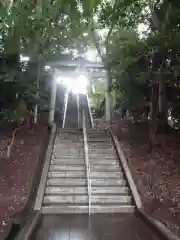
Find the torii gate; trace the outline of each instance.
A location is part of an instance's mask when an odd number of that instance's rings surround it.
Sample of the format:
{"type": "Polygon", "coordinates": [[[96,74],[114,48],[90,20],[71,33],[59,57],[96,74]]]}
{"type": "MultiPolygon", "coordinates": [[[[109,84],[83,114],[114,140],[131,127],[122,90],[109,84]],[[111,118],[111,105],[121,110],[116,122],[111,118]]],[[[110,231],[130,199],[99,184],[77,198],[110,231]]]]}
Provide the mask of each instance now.
{"type": "Polygon", "coordinates": [[[104,67],[101,63],[87,61],[87,60],[83,58],[73,60],[69,61],[59,61],[48,64],[54,69],[53,74],[52,84],[51,91],[50,103],[49,120],[49,124],[52,125],[54,121],[55,105],[56,100],[57,82],[57,78],[60,77],[70,77],[75,78],[81,75],[84,75],[88,80],[101,77],[105,79],[105,90],[106,88],[105,95],[105,107],[106,121],[109,122],[111,121],[111,93],[109,93],[108,88],[108,82],[107,73],[104,67]],[[64,68],[66,71],[61,70],[64,68]]]}

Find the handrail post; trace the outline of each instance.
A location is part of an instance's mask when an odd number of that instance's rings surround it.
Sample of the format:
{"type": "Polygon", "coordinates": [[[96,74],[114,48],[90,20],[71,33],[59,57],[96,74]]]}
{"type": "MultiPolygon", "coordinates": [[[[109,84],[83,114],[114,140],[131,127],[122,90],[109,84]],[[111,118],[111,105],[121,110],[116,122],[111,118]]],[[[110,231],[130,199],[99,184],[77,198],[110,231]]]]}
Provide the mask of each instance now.
{"type": "Polygon", "coordinates": [[[89,157],[88,152],[88,148],[87,137],[86,124],[85,117],[84,108],[83,111],[83,127],[84,143],[85,156],[86,170],[86,174],[88,189],[88,212],[90,217],[91,211],[91,186],[90,171],[89,157]]]}
{"type": "Polygon", "coordinates": [[[92,128],[94,128],[94,124],[92,114],[90,107],[88,95],[86,95],[87,99],[88,107],[90,118],[92,128]]]}
{"type": "Polygon", "coordinates": [[[65,126],[65,124],[67,109],[68,99],[69,95],[69,91],[67,91],[65,98],[64,111],[63,119],[63,123],[62,128],[66,127],[65,126]]]}
{"type": "Polygon", "coordinates": [[[78,128],[80,128],[80,114],[79,101],[79,95],[77,91],[77,104],[78,118],[78,128]]]}

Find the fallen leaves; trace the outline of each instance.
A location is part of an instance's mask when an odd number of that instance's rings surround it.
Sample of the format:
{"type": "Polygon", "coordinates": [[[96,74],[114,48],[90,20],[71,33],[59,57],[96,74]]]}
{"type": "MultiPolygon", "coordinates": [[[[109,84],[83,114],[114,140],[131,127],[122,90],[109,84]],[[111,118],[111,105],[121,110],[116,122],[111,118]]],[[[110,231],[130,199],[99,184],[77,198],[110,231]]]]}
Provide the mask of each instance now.
{"type": "MultiPolygon", "coordinates": [[[[40,127],[35,134],[31,134],[28,129],[23,129],[18,131],[11,150],[11,154],[10,158],[6,159],[0,159],[1,163],[0,174],[0,229],[1,233],[6,225],[7,225],[8,221],[13,214],[21,210],[26,200],[27,192],[31,180],[32,174],[36,168],[36,164],[40,154],[40,147],[44,140],[45,134],[44,128],[40,127]]],[[[3,140],[7,138],[2,137],[0,140],[0,151],[5,144],[5,140],[3,140]]]]}
{"type": "Polygon", "coordinates": [[[116,133],[118,133],[121,144],[125,154],[128,159],[128,163],[143,201],[145,210],[148,214],[164,223],[167,227],[177,235],[180,236],[180,151],[179,147],[180,141],[180,133],[174,133],[170,135],[158,135],[157,140],[156,138],[157,144],[150,155],[148,152],[148,134],[146,126],[133,126],[130,122],[128,127],[126,122],[126,131],[122,131],[123,123],[120,123],[118,132],[116,126],[116,133]]]}

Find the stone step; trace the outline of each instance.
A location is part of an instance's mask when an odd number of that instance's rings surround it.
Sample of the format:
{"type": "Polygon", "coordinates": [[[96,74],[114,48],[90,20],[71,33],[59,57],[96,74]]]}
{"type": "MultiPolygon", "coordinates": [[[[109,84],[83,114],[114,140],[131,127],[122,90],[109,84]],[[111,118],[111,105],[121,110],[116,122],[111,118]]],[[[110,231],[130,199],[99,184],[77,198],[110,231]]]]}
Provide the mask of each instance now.
{"type": "MultiPolygon", "coordinates": [[[[77,186],[71,187],[69,186],[65,187],[61,187],[47,186],[45,190],[45,194],[48,195],[66,195],[70,194],[83,195],[88,194],[88,191],[87,186],[75,187],[77,186]]],[[[129,190],[128,187],[107,187],[109,186],[100,187],[96,186],[98,187],[92,187],[91,190],[91,194],[101,195],[105,194],[108,195],[127,195],[129,194],[129,190]]]]}
{"type": "Polygon", "coordinates": [[[93,152],[89,151],[88,154],[90,158],[99,157],[97,158],[101,158],[105,159],[103,158],[108,159],[117,159],[117,156],[115,152],[113,153],[104,152],[92,151],[93,152]]]}
{"type": "Polygon", "coordinates": [[[72,146],[74,147],[67,145],[61,146],[55,145],[57,146],[53,148],[53,151],[58,151],[56,150],[61,151],[68,152],[71,148],[71,150],[73,153],[76,152],[83,152],[84,150],[84,145],[83,147],[75,146],[76,147],[72,146]]]}
{"type": "Polygon", "coordinates": [[[84,143],[84,139],[76,141],[74,139],[73,142],[70,138],[69,140],[65,139],[67,140],[63,139],[65,140],[59,139],[55,141],[55,145],[60,146],[64,146],[62,145],[66,146],[71,145],[69,146],[74,147],[78,146],[82,147],[84,143]]]}
{"type": "Polygon", "coordinates": [[[89,162],[92,166],[95,162],[95,164],[102,165],[113,165],[118,166],[118,162],[117,161],[113,159],[109,160],[103,159],[105,160],[93,159],[89,159],[89,162]]]}
{"type": "Polygon", "coordinates": [[[79,159],[80,160],[81,160],[85,159],[85,155],[68,155],[57,153],[59,154],[52,154],[52,159],[59,160],[74,160],[75,161],[79,159]]]}
{"type": "Polygon", "coordinates": [[[78,132],[82,133],[82,131],[78,128],[57,128],[57,132],[71,132],[69,133],[74,132],[78,132]]]}
{"type": "Polygon", "coordinates": [[[80,157],[78,158],[62,158],[52,157],[52,163],[54,163],[54,162],[58,164],[58,163],[61,164],[65,163],[66,165],[66,163],[69,164],[84,164],[85,162],[85,158],[80,157]]]}
{"type": "MultiPolygon", "coordinates": [[[[89,209],[88,205],[82,205],[70,204],[68,206],[66,205],[55,205],[43,206],[42,209],[42,213],[45,214],[61,214],[84,213],[88,213],[89,211],[89,209]]],[[[131,205],[91,205],[91,207],[90,211],[92,214],[95,213],[133,213],[135,210],[135,206],[131,205]]]]}
{"type": "MultiPolygon", "coordinates": [[[[48,177],[51,178],[62,178],[60,177],[69,178],[85,178],[86,176],[86,172],[84,171],[64,171],[60,170],[62,171],[49,171],[48,173],[48,177]]],[[[122,179],[124,176],[122,172],[90,172],[90,178],[100,179],[103,178],[109,178],[122,179]]]]}
{"type": "Polygon", "coordinates": [[[83,139],[84,135],[83,137],[83,134],[71,134],[64,133],[56,135],[56,139],[61,139],[59,140],[64,139],[76,139],[74,140],[79,139],[83,139]]]}
{"type": "Polygon", "coordinates": [[[83,148],[84,142],[84,140],[80,141],[77,141],[75,142],[71,140],[66,141],[62,140],[64,141],[55,141],[55,146],[60,147],[64,147],[62,146],[67,147],[69,146],[73,148],[80,147],[78,148],[83,148]]]}
{"type": "Polygon", "coordinates": [[[75,195],[71,194],[73,195],[61,195],[63,196],[55,195],[48,195],[44,196],[43,203],[43,205],[52,204],[50,205],[57,204],[87,204],[88,206],[88,197],[87,193],[86,195],[75,195]]]}
{"type": "MultiPolygon", "coordinates": [[[[89,199],[87,194],[85,195],[75,195],[71,194],[73,195],[60,195],[62,196],[56,195],[46,195],[43,200],[43,205],[51,204],[79,204],[87,204],[89,203],[89,199]]],[[[92,195],[91,198],[91,204],[95,205],[102,204],[115,204],[126,205],[131,204],[132,198],[131,196],[113,195],[92,195]]]]}
{"type": "Polygon", "coordinates": [[[63,178],[61,177],[68,178],[85,178],[86,176],[85,171],[83,172],[73,172],[67,171],[68,172],[63,171],[65,172],[60,171],[62,172],[56,171],[51,171],[49,172],[48,173],[48,177],[51,178],[63,178]]]}
{"type": "Polygon", "coordinates": [[[57,151],[53,151],[53,156],[60,158],[72,158],[76,157],[75,158],[82,157],[86,156],[84,154],[84,152],[78,152],[78,151],[73,153],[71,152],[66,151],[66,152],[57,151]]]}
{"type": "Polygon", "coordinates": [[[87,134],[88,139],[110,139],[110,137],[106,134],[87,134]]]}
{"type": "MultiPolygon", "coordinates": [[[[49,178],[47,181],[47,186],[87,186],[87,180],[82,178],[49,178]]],[[[122,179],[118,179],[111,178],[107,179],[91,179],[91,185],[92,187],[101,186],[125,186],[126,184],[126,180],[122,179]]]]}
{"type": "Polygon", "coordinates": [[[129,193],[129,188],[127,187],[122,187],[116,186],[118,187],[106,186],[96,186],[98,187],[93,187],[92,186],[91,191],[92,196],[94,194],[95,196],[95,194],[99,195],[103,194],[112,195],[128,195],[129,193]]]}
{"type": "Polygon", "coordinates": [[[99,144],[99,142],[102,143],[108,144],[106,143],[111,144],[109,143],[113,144],[112,143],[111,141],[107,139],[103,139],[102,137],[102,139],[98,138],[100,139],[92,138],[94,139],[88,138],[87,137],[87,141],[91,143],[93,142],[96,143],[98,142],[99,144]]]}
{"type": "Polygon", "coordinates": [[[111,165],[105,164],[107,165],[99,164],[101,165],[97,164],[92,164],[94,165],[90,165],[90,170],[91,172],[96,171],[102,172],[100,171],[107,172],[105,171],[111,172],[122,171],[122,167],[121,169],[118,165],[114,165],[110,164],[111,165]]]}
{"type": "Polygon", "coordinates": [[[58,132],[60,133],[56,135],[59,136],[63,136],[61,135],[65,136],[63,135],[74,136],[82,136],[83,134],[83,132],[78,131],[80,132],[76,131],[70,131],[72,132],[68,131],[60,131],[62,132],[58,132]]]}
{"type": "Polygon", "coordinates": [[[127,180],[121,179],[110,178],[106,179],[105,178],[103,179],[91,179],[91,184],[92,188],[94,185],[94,187],[99,186],[125,186],[127,184],[126,181],[127,180]]]}
{"type": "Polygon", "coordinates": [[[80,158],[79,157],[83,158],[85,156],[84,153],[85,152],[74,154],[69,154],[68,152],[66,153],[57,152],[52,154],[54,156],[52,157],[61,158],[74,158],[72,159],[76,158],[80,158]]]}
{"type": "Polygon", "coordinates": [[[89,152],[92,152],[90,153],[95,152],[109,153],[116,153],[114,149],[112,148],[108,148],[102,149],[97,147],[95,148],[89,148],[89,152]]]}
{"type": "Polygon", "coordinates": [[[93,153],[89,153],[89,158],[96,158],[96,157],[100,159],[100,158],[105,159],[117,159],[117,157],[114,153],[114,155],[110,154],[106,154],[105,152],[105,154],[101,153],[97,154],[99,153],[95,153],[91,152],[93,153]]]}
{"type": "Polygon", "coordinates": [[[102,130],[92,129],[88,129],[87,133],[95,133],[108,132],[106,130],[102,130]]]}
{"type": "Polygon", "coordinates": [[[80,179],[76,178],[77,179],[71,178],[49,178],[47,181],[47,186],[87,186],[87,182],[85,178],[84,179],[80,179]]]}
{"type": "Polygon", "coordinates": [[[103,150],[107,151],[105,150],[110,151],[110,150],[114,152],[115,152],[114,147],[110,146],[110,147],[105,146],[103,149],[103,147],[95,146],[88,146],[89,151],[99,150],[100,151],[105,151],[103,150]]]}
{"type": "Polygon", "coordinates": [[[65,164],[52,164],[54,165],[50,165],[49,170],[50,171],[85,171],[85,165],[83,164],[73,164],[75,165],[69,164],[71,165],[65,164]]]}
{"type": "Polygon", "coordinates": [[[70,194],[83,195],[87,195],[88,193],[88,191],[87,186],[75,187],[77,186],[73,187],[69,187],[69,186],[67,187],[46,187],[45,192],[46,195],[66,195],[70,194]]]}
{"type": "Polygon", "coordinates": [[[104,179],[108,178],[112,178],[121,179],[125,176],[124,175],[122,172],[116,172],[118,171],[114,172],[108,172],[110,171],[103,172],[99,172],[91,171],[90,173],[90,177],[93,178],[99,179],[100,178],[106,178],[104,179]]]}
{"type": "Polygon", "coordinates": [[[51,164],[58,165],[85,165],[85,160],[83,159],[52,159],[51,162],[51,164]]]}
{"type": "Polygon", "coordinates": [[[83,150],[84,148],[84,144],[68,144],[70,145],[61,143],[60,144],[56,144],[54,145],[54,149],[59,149],[64,150],[62,149],[69,150],[69,149],[76,150],[83,150]]]}
{"type": "Polygon", "coordinates": [[[78,143],[79,141],[79,143],[84,140],[84,137],[82,136],[75,137],[67,136],[69,137],[63,136],[55,138],[60,142],[71,142],[78,143]]]}
{"type": "Polygon", "coordinates": [[[102,146],[104,145],[90,144],[88,142],[88,148],[89,150],[94,149],[103,149],[101,150],[107,149],[111,149],[109,148],[114,149],[111,143],[111,145],[106,145],[102,146]]]}
{"type": "Polygon", "coordinates": [[[76,144],[72,143],[68,142],[70,143],[66,143],[60,142],[62,143],[56,142],[55,143],[54,147],[58,148],[56,147],[63,149],[63,148],[66,149],[72,148],[79,149],[84,149],[84,143],[78,143],[76,144]]]}

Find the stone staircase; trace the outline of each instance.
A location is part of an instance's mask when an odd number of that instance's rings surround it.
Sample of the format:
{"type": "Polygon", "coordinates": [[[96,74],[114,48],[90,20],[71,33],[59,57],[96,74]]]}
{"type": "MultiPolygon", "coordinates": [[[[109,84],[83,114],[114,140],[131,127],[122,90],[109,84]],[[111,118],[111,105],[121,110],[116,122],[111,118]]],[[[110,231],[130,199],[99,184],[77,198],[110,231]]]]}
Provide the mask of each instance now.
{"type": "Polygon", "coordinates": [[[97,130],[89,129],[87,134],[88,138],[88,151],[90,167],[90,171],[92,184],[91,189],[92,187],[92,201],[91,212],[108,213],[129,212],[133,212],[134,208],[130,191],[129,189],[123,172],[121,166],[119,166],[119,161],[113,145],[107,131],[101,131],[97,132],[97,130]]]}
{"type": "Polygon", "coordinates": [[[134,207],[132,203],[132,198],[121,168],[119,164],[117,156],[111,140],[108,135],[108,133],[104,131],[98,132],[92,129],[87,131],[87,136],[88,152],[90,168],[91,190],[91,196],[88,195],[88,182],[86,172],[85,157],[83,131],[75,129],[59,129],[56,136],[53,151],[51,162],[49,169],[46,185],[42,208],[42,213],[89,213],[89,198],[90,200],[90,213],[107,213],[130,212],[134,212],[134,207]]]}
{"type": "Polygon", "coordinates": [[[84,145],[83,132],[79,130],[71,129],[58,129],[58,131],[55,140],[51,162],[49,169],[44,198],[42,208],[42,213],[80,213],[88,210],[88,201],[87,184],[85,168],[84,145]]]}
{"type": "Polygon", "coordinates": [[[69,129],[70,128],[76,128],[77,130],[78,126],[78,112],[77,99],[77,95],[72,93],[69,93],[68,98],[66,114],[65,125],[64,127],[69,129]]]}

